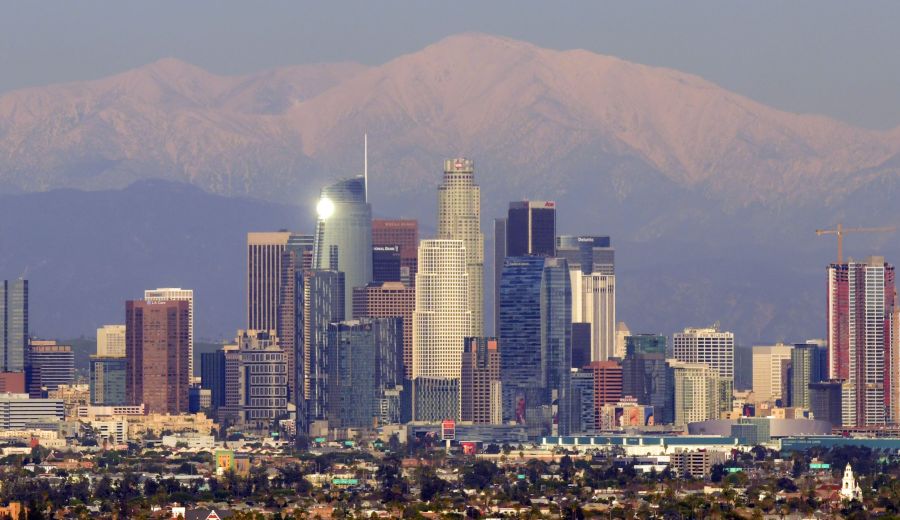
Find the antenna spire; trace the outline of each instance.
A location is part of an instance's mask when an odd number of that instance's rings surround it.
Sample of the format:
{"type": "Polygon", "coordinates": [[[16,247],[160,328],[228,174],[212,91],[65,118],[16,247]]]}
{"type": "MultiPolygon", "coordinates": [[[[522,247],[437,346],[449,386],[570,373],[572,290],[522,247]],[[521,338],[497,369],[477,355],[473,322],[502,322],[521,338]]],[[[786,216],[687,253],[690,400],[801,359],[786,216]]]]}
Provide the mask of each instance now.
{"type": "Polygon", "coordinates": [[[364,133],[364,173],[365,195],[366,200],[368,203],[368,164],[367,141],[367,133],[364,133]]]}

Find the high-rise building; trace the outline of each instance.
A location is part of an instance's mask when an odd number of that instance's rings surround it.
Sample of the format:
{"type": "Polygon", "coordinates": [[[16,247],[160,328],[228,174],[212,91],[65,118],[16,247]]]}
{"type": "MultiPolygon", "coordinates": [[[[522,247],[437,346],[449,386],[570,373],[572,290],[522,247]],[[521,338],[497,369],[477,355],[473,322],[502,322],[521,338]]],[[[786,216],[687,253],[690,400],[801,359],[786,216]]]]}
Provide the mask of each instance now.
{"type": "Polygon", "coordinates": [[[484,336],[483,264],[484,260],[484,239],[480,227],[480,187],[474,183],[474,161],[463,158],[445,160],[444,166],[443,183],[439,186],[438,201],[438,239],[462,241],[466,258],[468,308],[471,313],[470,330],[467,336],[478,337],[484,336]]]}
{"type": "Polygon", "coordinates": [[[570,271],[573,303],[572,318],[574,323],[589,323],[591,327],[591,361],[604,361],[616,356],[616,323],[614,251],[610,245],[609,237],[591,236],[565,236],[557,237],[556,255],[567,260],[570,271]]]}
{"type": "Polygon", "coordinates": [[[556,205],[554,201],[516,201],[509,204],[508,215],[506,223],[506,256],[523,256],[532,255],[552,257],[556,256],[556,205]]]}
{"type": "Polygon", "coordinates": [[[785,398],[788,381],[784,378],[785,364],[791,362],[793,349],[792,345],[779,344],[770,346],[753,346],[753,393],[757,402],[769,402],[774,404],[778,401],[782,401],[782,406],[786,405],[785,398]]]}
{"type": "Polygon", "coordinates": [[[123,406],[128,404],[126,389],[127,360],[124,356],[120,357],[107,357],[99,356],[91,356],[90,367],[90,404],[98,406],[123,406]]]}
{"type": "Polygon", "coordinates": [[[603,405],[618,403],[623,397],[623,372],[621,364],[613,359],[606,361],[596,361],[589,364],[588,369],[594,374],[594,393],[595,415],[599,425],[599,410],[603,405]]]}
{"type": "Polygon", "coordinates": [[[241,410],[240,419],[244,426],[263,430],[271,428],[274,421],[286,418],[287,414],[288,389],[287,384],[287,359],[273,331],[250,331],[239,330],[235,341],[238,347],[240,359],[239,377],[241,392],[241,410]]]}
{"type": "Polygon", "coordinates": [[[827,378],[827,373],[823,378],[823,371],[827,371],[827,347],[811,343],[799,343],[794,345],[791,354],[791,362],[792,376],[790,381],[791,389],[791,397],[790,406],[810,410],[810,384],[819,382],[827,378]]]}
{"type": "Polygon", "coordinates": [[[434,421],[459,417],[459,380],[461,376],[461,360],[465,337],[470,336],[472,313],[468,296],[469,274],[466,249],[463,240],[421,240],[418,255],[418,271],[416,281],[416,302],[413,317],[413,346],[412,367],[413,389],[413,415],[415,420],[434,421]]]}
{"type": "Polygon", "coordinates": [[[29,331],[29,314],[28,281],[23,279],[11,281],[4,280],[0,286],[0,350],[0,372],[24,372],[25,360],[25,351],[28,343],[29,331]]]}
{"type": "Polygon", "coordinates": [[[719,418],[722,407],[722,385],[719,371],[704,363],[692,363],[670,360],[669,363],[674,372],[674,381],[675,425],[683,426],[689,423],[719,418]]]}
{"type": "Polygon", "coordinates": [[[194,357],[194,299],[193,290],[177,288],[159,288],[151,290],[145,290],[144,295],[144,300],[150,303],[155,303],[180,300],[187,301],[189,305],[189,323],[188,368],[189,378],[193,379],[194,373],[193,359],[194,357]]]}
{"type": "Polygon", "coordinates": [[[570,400],[571,396],[570,383],[572,356],[571,329],[572,319],[572,291],[568,266],[565,259],[557,258],[546,258],[541,285],[541,339],[542,351],[545,358],[542,362],[546,371],[546,386],[551,403],[556,403],[556,413],[558,428],[557,435],[570,435],[573,420],[569,414],[571,409],[570,400]]]}
{"type": "Polygon", "coordinates": [[[718,326],[707,328],[687,328],[682,332],[673,334],[673,354],[675,359],[687,363],[704,363],[718,372],[720,376],[734,380],[734,334],[730,332],[720,331],[718,326]]]}
{"type": "Polygon", "coordinates": [[[345,277],[343,272],[328,270],[311,269],[304,277],[304,300],[303,331],[304,335],[303,352],[303,403],[306,408],[305,413],[298,413],[298,420],[307,421],[325,420],[327,400],[327,364],[326,351],[330,324],[345,320],[345,277]]]}
{"type": "Polygon", "coordinates": [[[281,283],[283,254],[291,236],[291,232],[285,231],[277,232],[253,232],[247,234],[247,297],[248,313],[247,317],[248,329],[255,330],[277,330],[278,326],[281,283]]]}
{"type": "Polygon", "coordinates": [[[97,345],[96,355],[99,357],[119,357],[124,358],[126,354],[126,344],[125,340],[126,328],[124,324],[105,325],[97,329],[96,337],[97,345]]]}
{"type": "Polygon", "coordinates": [[[592,325],[589,323],[576,322],[572,324],[572,367],[580,369],[588,365],[591,361],[591,349],[592,351],[591,339],[592,325]]]}
{"type": "Polygon", "coordinates": [[[897,420],[891,416],[897,391],[890,377],[894,365],[900,362],[892,353],[893,341],[892,313],[895,301],[895,272],[893,266],[885,262],[884,257],[874,256],[862,262],[851,261],[843,264],[831,264],[828,268],[828,318],[830,378],[843,380],[843,426],[862,426],[883,425],[897,420]]]}
{"type": "Polygon", "coordinates": [[[372,224],[372,246],[399,246],[401,269],[407,268],[410,280],[414,283],[417,270],[417,254],[419,238],[418,233],[418,224],[416,220],[395,220],[373,219],[372,224]]]}
{"type": "Polygon", "coordinates": [[[461,410],[461,420],[478,424],[502,424],[502,390],[500,372],[500,350],[496,338],[470,338],[466,338],[462,355],[461,380],[460,386],[461,392],[460,404],[461,410]]]}
{"type": "Polygon", "coordinates": [[[622,362],[623,376],[623,397],[634,397],[639,404],[653,406],[655,424],[670,424],[674,422],[674,377],[673,370],[666,362],[666,336],[651,334],[639,334],[626,337],[626,353],[622,362]]]}
{"type": "Polygon", "coordinates": [[[278,320],[276,335],[287,359],[288,369],[288,395],[289,402],[302,405],[302,390],[299,384],[303,379],[303,329],[304,291],[303,287],[304,273],[311,269],[314,244],[314,236],[292,233],[289,238],[282,254],[279,299],[278,320]]]}
{"type": "Polygon", "coordinates": [[[397,282],[386,282],[381,284],[374,283],[362,288],[354,288],[353,315],[354,319],[366,317],[378,318],[395,317],[401,318],[401,322],[403,342],[403,378],[410,381],[412,377],[412,360],[413,330],[412,321],[415,308],[415,287],[397,282]]]}
{"type": "Polygon", "coordinates": [[[494,239],[493,270],[493,288],[494,292],[493,311],[494,335],[499,334],[499,323],[500,287],[503,268],[507,254],[506,249],[506,233],[507,219],[505,218],[495,218],[493,225],[494,239]]]}
{"type": "Polygon", "coordinates": [[[815,419],[829,422],[835,427],[842,427],[842,382],[835,380],[830,381],[824,381],[809,384],[809,409],[812,415],[815,419]]]}
{"type": "Polygon", "coordinates": [[[322,189],[317,207],[318,216],[313,257],[313,269],[339,271],[344,273],[344,316],[352,315],[352,291],[354,287],[364,287],[372,281],[372,228],[371,207],[366,199],[366,182],[363,176],[341,180],[322,189]]]}
{"type": "Polygon", "coordinates": [[[60,385],[71,385],[74,381],[74,355],[71,345],[58,344],[55,340],[42,340],[30,339],[26,356],[26,385],[28,393],[34,398],[46,397],[46,392],[57,390],[60,385]]]}
{"type": "Polygon", "coordinates": [[[126,301],[126,355],[127,359],[126,388],[127,402],[132,405],[144,404],[147,413],[167,413],[174,414],[187,413],[189,405],[188,398],[189,377],[188,368],[189,321],[189,305],[187,301],[178,300],[153,303],[142,300],[126,301]]]}
{"type": "Polygon", "coordinates": [[[225,351],[220,349],[213,352],[203,352],[200,357],[201,379],[201,388],[210,390],[210,406],[214,411],[225,405],[226,370],[225,355],[225,351]]]}
{"type": "Polygon", "coordinates": [[[567,259],[570,269],[578,269],[584,274],[598,273],[608,275],[615,275],[615,250],[611,245],[610,236],[583,236],[562,235],[557,238],[556,256],[567,259]]]}
{"type": "Polygon", "coordinates": [[[373,429],[400,421],[400,396],[402,389],[402,350],[401,319],[393,317],[380,318],[363,318],[330,324],[327,350],[328,382],[327,415],[329,428],[373,429]]]}
{"type": "Polygon", "coordinates": [[[593,434],[599,429],[596,422],[596,415],[594,390],[595,384],[593,371],[589,369],[577,369],[572,372],[570,381],[571,395],[570,401],[572,434],[593,434]]]}
{"type": "Polygon", "coordinates": [[[392,282],[401,282],[401,264],[400,247],[396,245],[373,245],[372,251],[373,283],[392,282]]]}

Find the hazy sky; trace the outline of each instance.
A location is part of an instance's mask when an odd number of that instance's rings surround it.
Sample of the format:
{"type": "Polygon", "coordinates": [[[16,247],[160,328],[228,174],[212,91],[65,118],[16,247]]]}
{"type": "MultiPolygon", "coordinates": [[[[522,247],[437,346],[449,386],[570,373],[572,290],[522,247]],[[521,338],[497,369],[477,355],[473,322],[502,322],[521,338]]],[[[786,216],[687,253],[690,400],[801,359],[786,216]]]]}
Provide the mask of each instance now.
{"type": "Polygon", "coordinates": [[[583,48],[643,63],[670,67],[696,74],[765,103],[790,111],[822,113],[863,126],[886,129],[900,125],[900,1],[853,2],[825,0],[792,1],[628,2],[374,1],[343,2],[115,2],[7,2],[0,16],[0,92],[27,86],[100,77],[172,55],[219,73],[237,74],[285,64],[351,60],[375,65],[455,33],[476,31],[509,36],[553,48],[583,48]]]}

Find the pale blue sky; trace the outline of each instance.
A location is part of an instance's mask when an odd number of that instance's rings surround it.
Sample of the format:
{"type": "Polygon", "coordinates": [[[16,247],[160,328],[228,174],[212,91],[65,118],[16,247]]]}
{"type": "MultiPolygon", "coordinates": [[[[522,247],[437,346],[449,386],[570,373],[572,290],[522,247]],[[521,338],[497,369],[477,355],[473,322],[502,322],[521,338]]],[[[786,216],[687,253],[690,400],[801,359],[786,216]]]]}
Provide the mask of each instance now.
{"type": "Polygon", "coordinates": [[[100,77],[171,55],[219,73],[242,73],[287,64],[352,60],[375,65],[455,33],[475,31],[509,36],[553,48],[583,48],[643,63],[670,67],[696,74],[765,103],[790,111],[821,113],[864,126],[889,129],[900,124],[900,1],[851,2],[827,0],[728,2],[724,1],[590,2],[475,1],[423,2],[381,0],[342,2],[233,2],[229,1],[153,2],[92,1],[80,2],[5,2],[0,9],[0,92],[27,86],[100,77]]]}

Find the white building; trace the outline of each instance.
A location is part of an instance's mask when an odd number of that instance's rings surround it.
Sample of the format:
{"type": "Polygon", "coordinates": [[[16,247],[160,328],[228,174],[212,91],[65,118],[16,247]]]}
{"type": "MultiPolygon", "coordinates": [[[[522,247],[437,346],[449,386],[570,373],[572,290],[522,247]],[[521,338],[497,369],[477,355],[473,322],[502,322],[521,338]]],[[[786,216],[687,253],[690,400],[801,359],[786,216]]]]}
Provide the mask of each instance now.
{"type": "Polygon", "coordinates": [[[848,462],[842,480],[842,485],[840,493],[842,498],[849,501],[855,500],[862,501],[862,491],[855,478],[850,464],[848,462]]]}
{"type": "Polygon", "coordinates": [[[472,315],[469,305],[468,290],[469,277],[465,247],[461,240],[422,240],[418,250],[418,271],[416,277],[416,301],[413,316],[413,357],[412,371],[414,395],[414,417],[418,420],[440,420],[435,418],[455,418],[459,412],[458,396],[464,338],[470,335],[472,315]],[[451,396],[455,385],[457,396],[451,396]]]}
{"type": "Polygon", "coordinates": [[[734,333],[719,331],[718,326],[707,328],[686,328],[683,332],[673,334],[673,354],[675,359],[688,363],[704,363],[717,371],[721,377],[734,379],[734,333]]]}
{"type": "Polygon", "coordinates": [[[177,288],[160,288],[151,290],[145,290],[144,296],[144,300],[150,303],[160,303],[168,301],[187,301],[189,306],[188,313],[189,328],[188,333],[188,366],[189,380],[192,380],[194,376],[194,369],[193,365],[194,355],[194,301],[193,290],[177,288]]]}
{"type": "Polygon", "coordinates": [[[679,425],[719,418],[722,407],[723,379],[716,370],[703,363],[687,363],[674,360],[667,360],[673,369],[674,375],[675,407],[675,424],[679,425]]]}
{"type": "Polygon", "coordinates": [[[463,242],[466,260],[468,308],[471,312],[469,336],[478,337],[484,336],[483,266],[484,262],[484,239],[480,226],[480,187],[474,183],[474,160],[462,158],[445,160],[444,166],[443,183],[439,186],[438,199],[438,238],[446,240],[459,240],[463,242]]]}
{"type": "Polygon", "coordinates": [[[616,324],[616,301],[615,292],[616,278],[614,274],[605,274],[597,272],[585,275],[578,264],[568,266],[572,290],[572,323],[591,323],[591,361],[606,361],[616,356],[617,345],[616,324]]]}
{"type": "Polygon", "coordinates": [[[53,399],[30,399],[28,394],[1,393],[0,398],[0,430],[17,430],[30,428],[35,425],[60,422],[65,420],[65,401],[53,399]]]}
{"type": "MultiPolygon", "coordinates": [[[[785,399],[787,387],[786,372],[787,365],[791,362],[792,345],[779,344],[770,346],[754,346],[752,350],[752,385],[755,402],[774,402],[779,399],[785,399]]],[[[781,406],[787,406],[784,402],[781,406]]]]}
{"type": "Polygon", "coordinates": [[[128,422],[125,420],[92,420],[88,422],[98,438],[114,445],[121,445],[127,443],[128,439],[128,422]]]}
{"type": "Polygon", "coordinates": [[[123,324],[115,324],[111,325],[105,325],[97,329],[97,351],[96,353],[98,357],[125,357],[126,353],[126,326],[123,324]]]}

